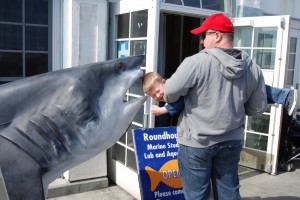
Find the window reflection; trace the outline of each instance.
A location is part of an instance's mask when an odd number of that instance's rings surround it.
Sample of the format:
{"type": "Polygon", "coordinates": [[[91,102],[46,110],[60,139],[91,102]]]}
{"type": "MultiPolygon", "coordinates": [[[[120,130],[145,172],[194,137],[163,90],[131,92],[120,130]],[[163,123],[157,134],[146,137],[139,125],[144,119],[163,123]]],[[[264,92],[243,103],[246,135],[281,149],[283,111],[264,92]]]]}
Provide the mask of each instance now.
{"type": "Polygon", "coordinates": [[[295,65],[295,63],[296,55],[294,54],[289,54],[288,65],[288,69],[294,69],[295,65]]]}
{"type": "Polygon", "coordinates": [[[287,73],[287,77],[286,84],[289,85],[293,85],[294,74],[294,70],[289,71],[287,73]]]}
{"type": "Polygon", "coordinates": [[[289,86],[293,85],[294,75],[296,59],[297,40],[297,38],[295,37],[290,37],[289,42],[288,62],[288,67],[286,79],[286,85],[290,85],[289,86]]]}
{"type": "Polygon", "coordinates": [[[247,133],[245,145],[247,147],[260,150],[267,151],[268,137],[263,135],[248,133],[247,133]]]}
{"type": "Polygon", "coordinates": [[[115,144],[112,148],[112,155],[113,159],[114,159],[124,164],[125,164],[125,147],[124,147],[119,144],[115,144]]]}
{"type": "Polygon", "coordinates": [[[134,151],[133,151],[129,149],[127,149],[127,167],[128,167],[133,170],[136,171],[137,171],[137,167],[135,155],[134,151]]]}
{"type": "Polygon", "coordinates": [[[120,137],[119,142],[124,143],[122,144],[126,144],[126,134],[123,134],[121,138],[120,137]]]}
{"type": "Polygon", "coordinates": [[[127,146],[132,147],[130,148],[134,148],[133,139],[133,137],[132,130],[135,129],[141,128],[135,125],[131,124],[127,131],[127,146]]]}
{"type": "Polygon", "coordinates": [[[140,78],[136,81],[135,81],[129,89],[129,91],[130,93],[139,95],[143,96],[144,94],[142,87],[142,78],[140,78]]]}
{"type": "Polygon", "coordinates": [[[140,108],[134,119],[134,123],[135,122],[142,124],[143,124],[144,112],[144,107],[141,107],[141,110],[140,108]]]}
{"type": "Polygon", "coordinates": [[[252,45],[252,36],[253,28],[251,27],[235,27],[234,40],[234,46],[237,47],[251,47],[252,45]]]}
{"type": "Polygon", "coordinates": [[[251,131],[256,132],[268,134],[269,130],[270,115],[261,115],[259,116],[250,116],[248,117],[247,126],[247,131],[251,131]]]}
{"type": "Polygon", "coordinates": [[[254,47],[258,47],[275,48],[276,46],[277,34],[277,30],[274,28],[256,28],[255,31],[254,47]]]}
{"type": "MultiPolygon", "coordinates": [[[[138,123],[143,124],[144,109],[143,105],[139,110],[135,117],[133,121],[134,122],[138,123]]],[[[129,96],[129,101],[130,101],[136,98],[137,97],[133,97],[129,96]]]]}
{"type": "Polygon", "coordinates": [[[146,53],[146,40],[140,40],[138,41],[132,41],[131,44],[131,55],[145,55],[146,53]]]}
{"type": "Polygon", "coordinates": [[[126,57],[130,55],[129,52],[130,54],[129,49],[129,41],[120,41],[118,42],[117,43],[117,47],[118,53],[117,51],[118,58],[122,58],[126,57]]]}
{"type": "Polygon", "coordinates": [[[132,12],[131,35],[131,37],[146,37],[147,35],[147,30],[148,14],[148,10],[142,10],[144,11],[132,12]]]}
{"type": "Polygon", "coordinates": [[[290,40],[289,46],[290,44],[289,52],[292,53],[296,53],[297,39],[296,37],[291,37],[290,40]]]}
{"type": "Polygon", "coordinates": [[[269,49],[262,49],[260,50],[254,50],[253,60],[263,69],[274,69],[275,61],[275,57],[276,51],[274,48],[273,50],[269,49]]]}
{"type": "MultiPolygon", "coordinates": [[[[146,55],[146,46],[147,44],[146,40],[140,40],[136,41],[131,41],[131,48],[130,55],[146,55]]],[[[141,66],[144,67],[145,67],[146,63],[146,56],[145,57],[145,58],[141,66]]]]}

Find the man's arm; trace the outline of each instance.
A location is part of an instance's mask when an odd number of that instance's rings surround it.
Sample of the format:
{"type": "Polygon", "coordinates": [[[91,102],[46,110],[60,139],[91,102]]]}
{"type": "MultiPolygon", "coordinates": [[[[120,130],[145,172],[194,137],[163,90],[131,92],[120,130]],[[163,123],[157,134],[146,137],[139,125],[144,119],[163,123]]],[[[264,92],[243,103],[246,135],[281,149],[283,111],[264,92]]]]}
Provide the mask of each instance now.
{"type": "Polygon", "coordinates": [[[194,62],[192,58],[190,57],[184,59],[184,60],[177,69],[175,73],[170,77],[172,78],[167,79],[164,94],[164,100],[168,103],[172,103],[176,101],[182,96],[186,96],[190,88],[194,87],[197,82],[197,72],[198,64],[194,62]]]}
{"type": "Polygon", "coordinates": [[[250,99],[245,104],[245,114],[251,116],[261,114],[266,110],[268,104],[267,103],[267,97],[266,88],[263,75],[261,70],[259,69],[258,83],[256,88],[252,93],[250,99]]]}
{"type": "Polygon", "coordinates": [[[184,107],[184,100],[182,96],[179,100],[173,103],[167,104],[163,107],[160,107],[156,105],[152,105],[151,110],[152,114],[154,114],[156,116],[160,116],[160,115],[168,113],[173,116],[174,115],[182,111],[184,107]]]}
{"type": "Polygon", "coordinates": [[[171,115],[174,115],[180,112],[184,109],[184,98],[181,96],[178,101],[177,101],[173,103],[168,104],[165,106],[168,111],[171,115]]]}

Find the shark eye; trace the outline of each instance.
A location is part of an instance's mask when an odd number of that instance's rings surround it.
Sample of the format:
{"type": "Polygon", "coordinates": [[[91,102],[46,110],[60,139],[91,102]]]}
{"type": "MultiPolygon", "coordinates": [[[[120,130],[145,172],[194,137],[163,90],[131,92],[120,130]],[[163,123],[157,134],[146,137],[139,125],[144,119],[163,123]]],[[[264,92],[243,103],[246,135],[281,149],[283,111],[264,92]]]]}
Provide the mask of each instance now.
{"type": "Polygon", "coordinates": [[[124,69],[124,64],[121,62],[116,65],[118,70],[119,71],[123,71],[124,69]]]}

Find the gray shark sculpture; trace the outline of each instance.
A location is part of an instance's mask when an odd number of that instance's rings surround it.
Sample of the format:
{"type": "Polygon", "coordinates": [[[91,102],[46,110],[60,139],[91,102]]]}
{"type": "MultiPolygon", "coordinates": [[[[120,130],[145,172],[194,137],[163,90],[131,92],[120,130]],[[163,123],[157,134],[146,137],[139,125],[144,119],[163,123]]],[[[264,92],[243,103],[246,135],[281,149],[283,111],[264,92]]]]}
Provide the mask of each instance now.
{"type": "Polygon", "coordinates": [[[124,97],[128,88],[139,78],[143,75],[140,65],[145,56],[134,56],[121,59],[111,60],[42,74],[6,84],[0,86],[0,165],[3,175],[8,195],[11,200],[41,200],[45,198],[49,184],[67,170],[91,158],[112,146],[126,131],[147,97],[136,98],[134,101],[124,102],[124,97]]]}

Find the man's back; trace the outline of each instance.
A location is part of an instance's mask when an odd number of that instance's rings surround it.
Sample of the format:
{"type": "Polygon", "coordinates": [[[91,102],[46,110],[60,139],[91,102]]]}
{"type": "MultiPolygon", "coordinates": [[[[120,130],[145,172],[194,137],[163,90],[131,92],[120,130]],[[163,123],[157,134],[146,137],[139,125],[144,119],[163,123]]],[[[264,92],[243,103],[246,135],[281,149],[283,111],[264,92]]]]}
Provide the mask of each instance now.
{"type": "Polygon", "coordinates": [[[197,54],[186,59],[179,67],[177,71],[171,78],[167,80],[165,92],[165,99],[170,102],[175,100],[180,96],[184,96],[185,104],[185,108],[180,116],[178,124],[179,143],[191,146],[198,147],[209,146],[218,142],[230,139],[241,139],[241,133],[244,128],[244,121],[245,113],[252,115],[263,113],[267,106],[265,89],[261,90],[260,88],[265,88],[264,81],[260,68],[252,62],[248,55],[243,53],[241,59],[237,59],[218,48],[206,49],[197,54]],[[180,136],[184,133],[183,137],[180,136]]]}

